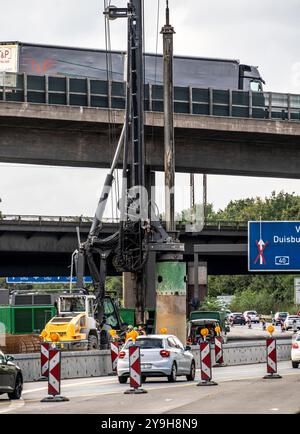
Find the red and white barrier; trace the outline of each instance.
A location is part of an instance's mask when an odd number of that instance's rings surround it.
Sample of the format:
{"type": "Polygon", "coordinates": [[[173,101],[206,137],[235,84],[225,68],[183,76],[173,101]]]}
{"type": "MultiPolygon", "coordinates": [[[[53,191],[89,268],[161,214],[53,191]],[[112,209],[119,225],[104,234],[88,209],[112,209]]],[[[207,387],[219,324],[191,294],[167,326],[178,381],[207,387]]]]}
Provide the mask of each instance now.
{"type": "Polygon", "coordinates": [[[223,354],[223,350],[222,337],[220,336],[215,336],[215,358],[216,366],[224,365],[223,354]]]}
{"type": "Polygon", "coordinates": [[[136,393],[147,393],[147,391],[143,389],[141,389],[142,380],[141,379],[141,374],[140,351],[140,347],[139,347],[135,345],[131,345],[129,348],[129,364],[130,386],[132,388],[124,392],[125,394],[136,393]]]}
{"type": "Polygon", "coordinates": [[[281,377],[277,372],[277,352],[276,339],[272,337],[266,339],[266,347],[267,355],[266,353],[267,359],[267,373],[269,373],[262,378],[281,378],[281,377]]]}
{"type": "Polygon", "coordinates": [[[116,372],[117,368],[117,364],[119,353],[119,343],[117,342],[113,342],[112,340],[111,345],[111,353],[112,371],[115,372],[116,372]]]}
{"type": "Polygon", "coordinates": [[[49,350],[50,344],[46,342],[42,342],[40,347],[41,363],[41,377],[37,381],[48,380],[49,370],[49,350]]]}
{"type": "Polygon", "coordinates": [[[48,394],[53,396],[60,395],[61,372],[61,353],[59,349],[55,348],[56,349],[50,349],[49,354],[49,373],[48,390],[48,394]]]}
{"type": "Polygon", "coordinates": [[[70,399],[60,396],[61,384],[61,353],[60,349],[56,348],[51,348],[49,351],[49,364],[48,387],[48,397],[43,399],[41,402],[67,401],[70,399]]]}
{"type": "Polygon", "coordinates": [[[200,342],[200,361],[201,379],[202,381],[197,384],[198,386],[205,385],[217,385],[217,383],[213,381],[212,380],[212,373],[211,354],[210,343],[207,341],[204,341],[200,342]]]}

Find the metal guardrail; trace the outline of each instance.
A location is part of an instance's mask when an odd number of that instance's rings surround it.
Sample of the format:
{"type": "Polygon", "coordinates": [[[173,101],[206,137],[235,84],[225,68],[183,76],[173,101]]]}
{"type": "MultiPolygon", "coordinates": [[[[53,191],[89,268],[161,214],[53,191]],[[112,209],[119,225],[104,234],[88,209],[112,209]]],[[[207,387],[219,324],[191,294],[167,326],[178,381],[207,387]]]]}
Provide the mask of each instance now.
{"type": "MultiPolygon", "coordinates": [[[[24,102],[73,106],[93,107],[113,109],[125,109],[125,84],[121,82],[106,81],[87,78],[76,78],[60,76],[40,76],[21,74],[5,73],[0,79],[0,101],[17,102],[24,102]]],[[[209,88],[197,88],[191,86],[187,87],[174,87],[174,113],[250,118],[263,119],[279,119],[293,121],[300,121],[300,95],[271,92],[261,92],[234,90],[221,90],[209,88]]],[[[147,84],[145,88],[145,111],[163,112],[163,86],[147,84]]]]}
{"type": "MultiPolygon", "coordinates": [[[[48,216],[26,215],[14,215],[4,214],[0,216],[0,225],[10,222],[10,223],[25,224],[29,223],[50,224],[80,224],[91,223],[93,219],[92,217],[76,216],[48,216]]],[[[242,221],[207,221],[205,224],[204,229],[209,230],[217,230],[221,231],[226,230],[247,230],[248,222],[242,221]]],[[[102,223],[113,224],[117,224],[120,220],[116,218],[105,218],[102,223]]],[[[178,221],[177,226],[178,231],[179,229],[185,230],[185,223],[179,222],[178,221]]]]}
{"type": "MultiPolygon", "coordinates": [[[[49,224],[53,223],[58,224],[74,223],[78,224],[87,223],[92,223],[93,217],[75,216],[48,216],[26,215],[14,215],[2,214],[0,217],[0,223],[15,222],[20,224],[24,223],[38,223],[42,224],[44,223],[49,224]]],[[[104,218],[103,221],[105,223],[118,223],[119,220],[115,218],[104,218]]]]}

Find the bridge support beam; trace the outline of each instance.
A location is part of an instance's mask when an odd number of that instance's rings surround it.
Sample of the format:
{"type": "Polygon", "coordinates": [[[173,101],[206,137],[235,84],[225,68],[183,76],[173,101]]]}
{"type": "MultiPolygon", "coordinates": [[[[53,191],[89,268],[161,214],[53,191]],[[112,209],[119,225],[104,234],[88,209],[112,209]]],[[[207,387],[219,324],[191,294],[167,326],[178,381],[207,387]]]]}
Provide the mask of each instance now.
{"type": "Polygon", "coordinates": [[[123,290],[123,299],[124,307],[126,308],[130,308],[135,309],[136,305],[136,298],[137,294],[136,289],[136,283],[135,274],[130,272],[123,272],[122,274],[123,290]]]}
{"type": "Polygon", "coordinates": [[[167,260],[163,261],[163,255],[162,255],[156,265],[156,332],[160,333],[161,329],[166,328],[168,333],[176,335],[184,344],[186,341],[186,263],[184,262],[173,261],[167,260]]]}
{"type": "Polygon", "coordinates": [[[200,305],[208,294],[207,275],[207,262],[199,262],[199,256],[196,252],[194,255],[194,262],[188,262],[188,276],[187,299],[187,314],[189,315],[191,311],[198,309],[200,305]]]}

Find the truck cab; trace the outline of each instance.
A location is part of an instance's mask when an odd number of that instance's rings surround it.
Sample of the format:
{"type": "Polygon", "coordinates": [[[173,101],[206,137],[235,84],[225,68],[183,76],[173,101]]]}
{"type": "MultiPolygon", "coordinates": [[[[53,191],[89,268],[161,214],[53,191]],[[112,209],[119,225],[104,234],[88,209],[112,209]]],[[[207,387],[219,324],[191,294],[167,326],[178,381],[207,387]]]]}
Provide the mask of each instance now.
{"type": "Polygon", "coordinates": [[[190,317],[187,323],[187,342],[193,345],[198,344],[201,339],[203,339],[201,333],[201,329],[207,328],[208,330],[207,340],[213,342],[214,338],[217,334],[214,327],[219,326],[221,330],[220,334],[225,344],[227,341],[227,334],[230,330],[226,320],[226,316],[225,312],[219,311],[195,311],[190,313],[190,317]]]}

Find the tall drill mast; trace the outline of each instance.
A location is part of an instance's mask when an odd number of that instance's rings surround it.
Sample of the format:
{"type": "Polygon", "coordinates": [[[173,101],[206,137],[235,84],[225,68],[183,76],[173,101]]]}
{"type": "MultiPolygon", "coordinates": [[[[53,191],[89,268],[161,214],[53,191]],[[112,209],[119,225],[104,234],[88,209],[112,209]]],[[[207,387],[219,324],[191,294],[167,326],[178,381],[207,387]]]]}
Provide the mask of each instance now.
{"type": "Polygon", "coordinates": [[[164,84],[165,130],[165,164],[167,225],[170,235],[162,227],[157,216],[151,222],[148,216],[148,202],[145,190],[145,172],[143,62],[142,0],[131,0],[126,8],[108,7],[105,13],[109,19],[128,18],[128,38],[125,121],[110,172],[107,176],[87,241],[81,245],[77,254],[77,268],[78,282],[82,282],[84,267],[81,263],[86,259],[92,277],[97,300],[97,317],[100,323],[103,316],[103,303],[105,291],[106,262],[110,256],[114,265],[118,272],[129,272],[136,277],[136,312],[138,322],[142,321],[145,301],[145,281],[147,281],[147,292],[151,286],[155,300],[157,328],[169,326],[171,333],[176,333],[183,341],[185,337],[186,287],[185,281],[186,265],[182,262],[184,246],[176,240],[174,214],[175,153],[174,144],[172,60],[173,52],[172,39],[174,31],[169,22],[169,10],[167,6],[167,22],[162,31],[164,38],[164,84]],[[118,232],[107,238],[101,238],[101,224],[107,200],[113,181],[113,174],[123,147],[123,167],[122,194],[120,202],[120,220],[118,232]],[[155,266],[150,273],[144,268],[150,253],[155,266]]]}

